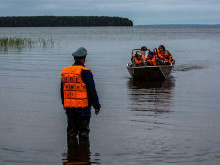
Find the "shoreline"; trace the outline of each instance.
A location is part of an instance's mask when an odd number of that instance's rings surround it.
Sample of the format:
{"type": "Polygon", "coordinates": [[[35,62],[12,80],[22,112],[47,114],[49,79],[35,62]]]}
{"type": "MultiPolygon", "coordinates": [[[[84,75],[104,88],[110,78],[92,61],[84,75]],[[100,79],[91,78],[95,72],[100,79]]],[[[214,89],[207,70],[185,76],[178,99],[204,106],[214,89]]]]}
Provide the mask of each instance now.
{"type": "Polygon", "coordinates": [[[133,21],[127,18],[118,17],[100,16],[11,16],[9,17],[0,17],[0,27],[86,27],[113,26],[133,26],[133,21]]]}

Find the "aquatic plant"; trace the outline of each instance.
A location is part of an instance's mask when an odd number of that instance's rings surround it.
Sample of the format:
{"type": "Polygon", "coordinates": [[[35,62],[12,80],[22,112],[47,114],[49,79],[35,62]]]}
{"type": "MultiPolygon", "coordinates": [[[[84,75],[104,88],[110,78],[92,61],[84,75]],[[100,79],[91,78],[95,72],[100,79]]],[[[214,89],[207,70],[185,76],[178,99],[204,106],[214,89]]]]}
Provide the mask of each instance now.
{"type": "Polygon", "coordinates": [[[44,48],[49,47],[53,47],[54,45],[54,41],[51,37],[50,39],[40,38],[36,40],[36,39],[34,40],[29,38],[13,37],[0,37],[0,49],[5,51],[11,48],[19,49],[26,48],[32,48],[36,46],[38,47],[42,47],[44,48]]]}

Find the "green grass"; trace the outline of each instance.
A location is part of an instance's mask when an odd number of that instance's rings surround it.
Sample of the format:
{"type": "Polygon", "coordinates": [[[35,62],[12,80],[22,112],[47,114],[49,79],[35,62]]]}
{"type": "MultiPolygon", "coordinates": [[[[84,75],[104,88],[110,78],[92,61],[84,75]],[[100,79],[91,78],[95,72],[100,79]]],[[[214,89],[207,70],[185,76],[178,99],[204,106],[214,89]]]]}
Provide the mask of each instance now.
{"type": "Polygon", "coordinates": [[[42,47],[44,48],[49,47],[53,47],[54,43],[53,39],[50,39],[40,38],[36,40],[31,39],[29,38],[13,37],[0,37],[0,48],[1,50],[16,49],[29,48],[38,47],[42,47]]]}

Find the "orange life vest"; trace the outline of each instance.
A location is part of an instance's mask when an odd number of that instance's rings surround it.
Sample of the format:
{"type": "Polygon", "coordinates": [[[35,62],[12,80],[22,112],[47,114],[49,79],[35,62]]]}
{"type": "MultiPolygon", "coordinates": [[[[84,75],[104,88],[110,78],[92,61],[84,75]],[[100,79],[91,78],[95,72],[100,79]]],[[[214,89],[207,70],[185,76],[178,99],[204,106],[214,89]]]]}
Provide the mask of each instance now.
{"type": "Polygon", "coordinates": [[[164,60],[164,52],[160,52],[158,49],[157,55],[158,53],[158,58],[162,60],[164,60]]]}
{"type": "Polygon", "coordinates": [[[135,64],[138,66],[141,66],[142,62],[143,62],[141,58],[139,59],[136,57],[134,57],[135,64]]]}
{"type": "Polygon", "coordinates": [[[154,56],[153,58],[149,59],[151,58],[147,59],[147,63],[151,65],[152,66],[156,66],[156,58],[154,56]]]}
{"type": "Polygon", "coordinates": [[[174,61],[171,55],[169,55],[169,56],[164,58],[164,61],[171,63],[175,62],[174,61]]]}
{"type": "Polygon", "coordinates": [[[138,66],[140,66],[144,64],[145,58],[145,56],[143,52],[140,58],[134,57],[135,64],[138,66]]]}
{"type": "Polygon", "coordinates": [[[61,74],[62,76],[63,87],[64,97],[64,108],[83,108],[88,107],[88,100],[86,84],[83,82],[81,74],[82,70],[90,70],[80,65],[74,65],[64,68],[63,69],[61,74]]]}
{"type": "Polygon", "coordinates": [[[142,52],[142,56],[141,56],[144,61],[146,58],[145,52],[143,50],[142,52]]]}

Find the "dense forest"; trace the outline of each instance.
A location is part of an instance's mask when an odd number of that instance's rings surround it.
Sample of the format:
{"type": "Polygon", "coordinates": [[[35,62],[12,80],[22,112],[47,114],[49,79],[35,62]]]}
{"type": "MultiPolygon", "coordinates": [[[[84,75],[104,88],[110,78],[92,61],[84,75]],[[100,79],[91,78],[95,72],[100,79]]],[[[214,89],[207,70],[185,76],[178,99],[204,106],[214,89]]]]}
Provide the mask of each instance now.
{"type": "Polygon", "coordinates": [[[18,16],[14,17],[0,17],[0,27],[62,27],[75,26],[79,27],[86,26],[133,26],[133,22],[127,18],[116,17],[98,16],[18,16]]]}

